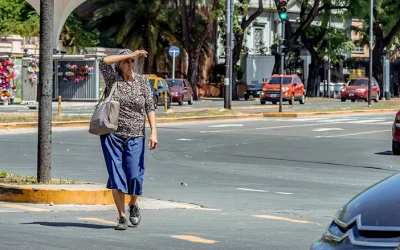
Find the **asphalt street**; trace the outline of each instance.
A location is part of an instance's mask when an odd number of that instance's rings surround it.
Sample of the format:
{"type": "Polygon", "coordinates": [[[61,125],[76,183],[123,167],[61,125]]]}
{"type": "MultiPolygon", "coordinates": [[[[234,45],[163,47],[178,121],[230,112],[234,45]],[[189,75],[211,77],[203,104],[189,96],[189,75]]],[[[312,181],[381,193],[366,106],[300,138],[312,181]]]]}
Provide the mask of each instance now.
{"type": "MultiPolygon", "coordinates": [[[[340,116],[295,119],[273,118],[210,122],[159,124],[159,149],[147,152],[144,197],[155,199],[201,205],[204,209],[182,209],[178,207],[167,209],[142,209],[143,219],[139,228],[130,228],[125,232],[114,232],[117,215],[113,207],[92,207],[88,209],[69,209],[57,205],[51,208],[55,211],[50,213],[45,209],[32,211],[33,206],[13,207],[0,202],[0,249],[125,249],[129,247],[140,249],[307,249],[320,237],[338,209],[358,193],[377,182],[398,172],[400,168],[397,163],[399,158],[391,154],[391,125],[395,114],[374,114],[374,115],[340,116]]],[[[107,177],[98,138],[89,134],[86,129],[55,129],[53,133],[53,156],[52,177],[105,183],[107,177]]],[[[0,131],[0,150],[5,153],[0,168],[13,174],[36,175],[36,132],[31,130],[17,131],[0,131]]]]}

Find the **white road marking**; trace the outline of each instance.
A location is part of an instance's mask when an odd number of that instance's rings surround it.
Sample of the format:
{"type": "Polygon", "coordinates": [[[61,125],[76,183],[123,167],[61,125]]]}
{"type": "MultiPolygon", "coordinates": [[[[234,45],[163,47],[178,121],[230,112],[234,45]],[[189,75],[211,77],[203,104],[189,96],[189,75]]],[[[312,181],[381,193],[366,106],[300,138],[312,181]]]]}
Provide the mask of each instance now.
{"type": "Polygon", "coordinates": [[[275,192],[276,194],[289,195],[293,195],[293,193],[281,192],[275,192]]]}
{"type": "Polygon", "coordinates": [[[319,129],[315,129],[311,131],[318,132],[333,131],[341,131],[344,129],[338,128],[317,128],[319,129]]]}
{"type": "Polygon", "coordinates": [[[179,139],[175,139],[178,141],[192,141],[195,139],[190,139],[183,138],[179,139]]]}
{"type": "Polygon", "coordinates": [[[316,126],[318,125],[319,126],[322,124],[318,123],[314,123],[316,124],[312,124],[298,125],[285,126],[271,127],[255,128],[257,130],[263,130],[274,129],[285,128],[289,128],[296,127],[294,128],[301,127],[316,126]]]}
{"type": "Polygon", "coordinates": [[[328,118],[322,121],[317,121],[320,122],[325,122],[329,123],[334,122],[339,123],[344,122],[348,122],[355,121],[355,119],[342,119],[344,118],[340,119],[330,119],[328,118]]]}
{"type": "Polygon", "coordinates": [[[348,134],[335,135],[327,136],[316,136],[316,138],[326,138],[343,137],[356,135],[369,134],[377,133],[388,132],[392,130],[381,130],[379,131],[372,131],[356,133],[348,134]]]}
{"type": "Polygon", "coordinates": [[[373,123],[386,121],[383,119],[369,119],[367,120],[362,120],[352,121],[351,123],[357,124],[368,123],[373,123]]]}
{"type": "Polygon", "coordinates": [[[267,192],[267,193],[270,191],[264,190],[251,189],[243,188],[237,188],[235,189],[244,191],[259,192],[267,192]]]}
{"type": "Polygon", "coordinates": [[[242,127],[245,125],[239,124],[222,124],[218,125],[211,125],[207,127],[216,128],[231,127],[242,127]]]}
{"type": "Polygon", "coordinates": [[[229,132],[233,132],[238,131],[240,130],[215,130],[217,131],[213,130],[215,131],[198,131],[201,133],[216,133],[229,132]]]}

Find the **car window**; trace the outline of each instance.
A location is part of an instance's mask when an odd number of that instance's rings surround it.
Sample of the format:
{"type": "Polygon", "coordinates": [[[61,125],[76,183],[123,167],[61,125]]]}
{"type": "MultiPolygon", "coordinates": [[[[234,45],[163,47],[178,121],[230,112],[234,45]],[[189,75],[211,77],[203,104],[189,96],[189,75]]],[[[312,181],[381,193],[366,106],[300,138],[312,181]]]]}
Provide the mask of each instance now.
{"type": "MultiPolygon", "coordinates": [[[[268,82],[268,84],[280,84],[281,80],[281,78],[279,77],[272,77],[268,82]]],[[[290,77],[283,77],[283,84],[290,84],[292,82],[292,78],[290,77]]]]}
{"type": "Polygon", "coordinates": [[[167,82],[167,83],[169,87],[182,87],[183,85],[182,80],[176,80],[170,79],[165,81],[167,82]]]}
{"type": "Polygon", "coordinates": [[[349,82],[348,86],[368,86],[368,80],[366,79],[353,79],[349,82]]]}
{"type": "Polygon", "coordinates": [[[263,84],[261,83],[257,83],[259,84],[256,84],[255,88],[263,88],[263,84]]]}
{"type": "Polygon", "coordinates": [[[154,84],[155,80],[153,79],[149,79],[149,84],[151,88],[154,88],[154,84]]]}

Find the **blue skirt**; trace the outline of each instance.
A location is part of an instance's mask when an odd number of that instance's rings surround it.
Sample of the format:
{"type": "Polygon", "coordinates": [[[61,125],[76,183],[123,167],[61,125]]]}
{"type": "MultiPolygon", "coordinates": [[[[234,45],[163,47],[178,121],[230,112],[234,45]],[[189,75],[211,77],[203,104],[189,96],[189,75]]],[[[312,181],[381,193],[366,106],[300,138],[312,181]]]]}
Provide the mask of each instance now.
{"type": "Polygon", "coordinates": [[[122,191],[123,193],[131,195],[142,195],[143,191],[143,178],[145,169],[144,164],[145,139],[141,137],[135,138],[124,138],[111,134],[100,136],[101,143],[104,157],[109,177],[106,186],[109,189],[117,189],[122,191]]]}

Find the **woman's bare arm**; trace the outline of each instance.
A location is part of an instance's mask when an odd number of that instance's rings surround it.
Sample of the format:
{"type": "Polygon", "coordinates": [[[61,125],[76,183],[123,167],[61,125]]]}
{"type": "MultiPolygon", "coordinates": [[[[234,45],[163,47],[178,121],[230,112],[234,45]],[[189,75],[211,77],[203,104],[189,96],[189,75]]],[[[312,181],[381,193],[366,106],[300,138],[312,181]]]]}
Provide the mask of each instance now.
{"type": "Polygon", "coordinates": [[[142,56],[147,57],[147,54],[148,52],[144,50],[137,50],[132,53],[127,55],[111,55],[104,58],[104,62],[109,65],[111,65],[111,64],[126,60],[139,56],[142,56]]]}

